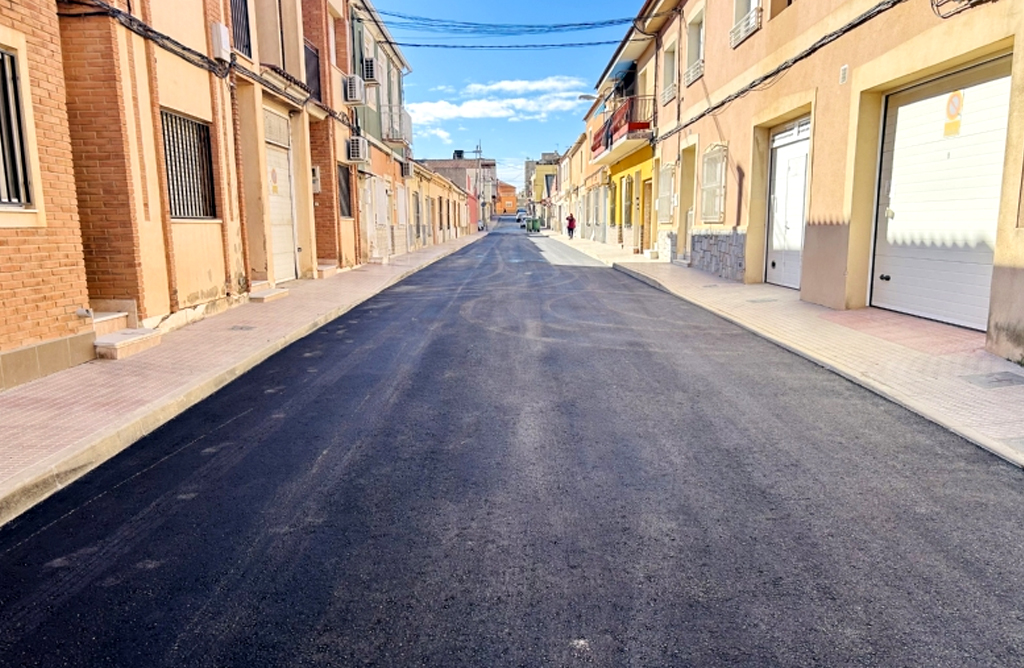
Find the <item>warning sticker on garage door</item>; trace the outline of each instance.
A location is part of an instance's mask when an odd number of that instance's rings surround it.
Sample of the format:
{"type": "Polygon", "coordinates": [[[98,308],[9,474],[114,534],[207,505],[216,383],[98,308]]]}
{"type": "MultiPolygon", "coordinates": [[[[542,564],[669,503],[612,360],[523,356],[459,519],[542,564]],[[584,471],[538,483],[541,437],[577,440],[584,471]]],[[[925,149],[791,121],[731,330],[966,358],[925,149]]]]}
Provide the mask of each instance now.
{"type": "Polygon", "coordinates": [[[961,117],[964,101],[964,94],[962,90],[958,90],[950,93],[946,106],[946,120],[944,128],[944,137],[954,137],[960,135],[961,117]]]}

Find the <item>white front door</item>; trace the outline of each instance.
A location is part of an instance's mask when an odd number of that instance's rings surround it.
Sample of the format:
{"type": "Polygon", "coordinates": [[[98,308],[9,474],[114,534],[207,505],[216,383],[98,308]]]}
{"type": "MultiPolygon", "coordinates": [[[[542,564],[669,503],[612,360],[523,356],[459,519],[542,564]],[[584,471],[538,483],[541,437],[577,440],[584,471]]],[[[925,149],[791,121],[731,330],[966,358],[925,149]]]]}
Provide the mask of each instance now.
{"type": "Polygon", "coordinates": [[[987,324],[1011,91],[1010,58],[1004,58],[888,97],[883,143],[871,301],[873,305],[985,331],[987,324]]]}
{"type": "Polygon", "coordinates": [[[766,281],[775,284],[800,289],[802,252],[806,220],[810,119],[806,118],[784,127],[773,133],[770,166],[770,187],[766,268],[766,281]]]}
{"type": "Polygon", "coordinates": [[[272,259],[275,283],[295,279],[297,275],[296,260],[296,234],[295,230],[289,150],[270,144],[266,144],[267,160],[272,259]]]}

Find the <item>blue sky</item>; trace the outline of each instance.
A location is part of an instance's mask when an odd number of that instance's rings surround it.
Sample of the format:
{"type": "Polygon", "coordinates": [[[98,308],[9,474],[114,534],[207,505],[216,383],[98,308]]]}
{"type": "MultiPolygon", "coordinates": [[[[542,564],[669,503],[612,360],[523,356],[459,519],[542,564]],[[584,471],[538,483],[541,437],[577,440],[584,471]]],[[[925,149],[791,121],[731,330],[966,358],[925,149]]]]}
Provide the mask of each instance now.
{"type": "MultiPolygon", "coordinates": [[[[582,118],[592,102],[578,100],[578,94],[590,93],[616,46],[608,45],[537,51],[480,51],[401,47],[414,72],[405,78],[407,106],[414,120],[414,155],[418,158],[449,158],[453,149],[473,150],[480,141],[485,157],[498,159],[499,178],[522,188],[524,159],[538,157],[542,151],[565,150],[583,130],[582,118]]],[[[462,21],[488,23],[572,23],[634,16],[642,3],[599,1],[583,5],[564,0],[501,2],[456,0],[445,3],[423,0],[373,0],[378,11],[462,21]]],[[[397,43],[514,44],[621,40],[628,27],[624,25],[579,32],[523,37],[466,38],[411,31],[394,25],[396,19],[383,15],[397,43]]]]}

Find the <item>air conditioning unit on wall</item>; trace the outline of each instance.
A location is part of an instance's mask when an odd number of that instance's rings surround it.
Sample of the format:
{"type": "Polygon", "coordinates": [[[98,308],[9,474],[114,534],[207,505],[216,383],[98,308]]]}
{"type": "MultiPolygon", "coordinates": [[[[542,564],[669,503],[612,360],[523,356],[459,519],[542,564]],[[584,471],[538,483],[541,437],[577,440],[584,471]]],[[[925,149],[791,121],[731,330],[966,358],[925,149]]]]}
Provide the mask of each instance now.
{"type": "Polygon", "coordinates": [[[379,85],[380,81],[378,74],[376,62],[375,58],[364,58],[363,63],[363,78],[367,86],[379,85]]]}
{"type": "Polygon", "coordinates": [[[370,158],[369,147],[368,141],[363,137],[352,137],[347,140],[347,161],[355,163],[364,163],[369,162],[370,158]]]}
{"type": "Polygon", "coordinates": [[[402,178],[409,178],[413,177],[414,173],[414,168],[412,162],[401,162],[402,168],[402,178]]]}
{"type": "Polygon", "coordinates": [[[353,75],[346,78],[344,87],[345,99],[346,102],[362,105],[366,105],[366,95],[365,82],[361,77],[353,75]]]}

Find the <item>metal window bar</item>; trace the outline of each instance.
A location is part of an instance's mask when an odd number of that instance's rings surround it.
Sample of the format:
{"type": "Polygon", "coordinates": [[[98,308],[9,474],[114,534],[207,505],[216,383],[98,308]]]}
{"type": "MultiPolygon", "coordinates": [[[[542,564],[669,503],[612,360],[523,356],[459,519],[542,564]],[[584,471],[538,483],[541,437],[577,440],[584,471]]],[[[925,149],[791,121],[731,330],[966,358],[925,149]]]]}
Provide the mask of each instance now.
{"type": "Polygon", "coordinates": [[[320,58],[318,49],[307,41],[304,46],[305,54],[306,83],[311,92],[314,99],[322,102],[320,72],[320,58]]]}
{"type": "Polygon", "coordinates": [[[0,50],[0,204],[24,205],[30,203],[30,192],[26,150],[24,144],[22,115],[16,56],[8,52],[0,50]]]}
{"type": "Polygon", "coordinates": [[[249,58],[252,57],[248,7],[248,0],[230,0],[232,26],[234,49],[249,58]]]}
{"type": "Polygon", "coordinates": [[[212,157],[209,126],[166,111],[161,111],[170,209],[172,218],[195,219],[216,218],[212,157]]]}
{"type": "Polygon", "coordinates": [[[689,86],[702,77],[704,72],[704,60],[702,58],[693,62],[687,69],[684,74],[684,85],[689,86]]]}
{"type": "Polygon", "coordinates": [[[762,9],[759,4],[751,8],[751,10],[736,22],[735,26],[730,30],[730,44],[732,48],[735,48],[761,27],[762,9]]]}
{"type": "Polygon", "coordinates": [[[353,217],[352,210],[350,171],[349,167],[339,164],[338,169],[339,197],[339,216],[348,218],[353,217]]]}

